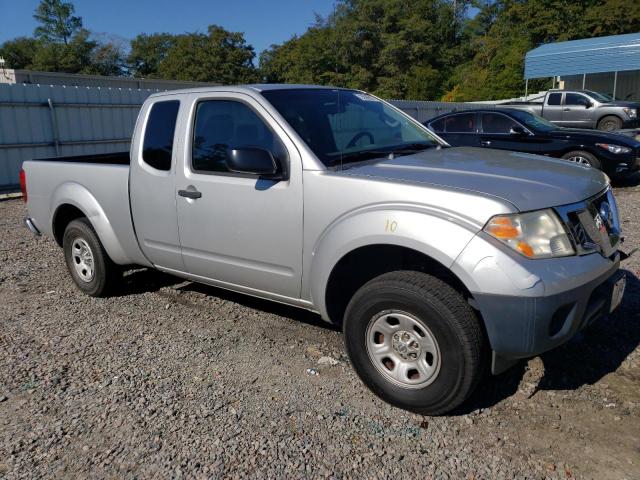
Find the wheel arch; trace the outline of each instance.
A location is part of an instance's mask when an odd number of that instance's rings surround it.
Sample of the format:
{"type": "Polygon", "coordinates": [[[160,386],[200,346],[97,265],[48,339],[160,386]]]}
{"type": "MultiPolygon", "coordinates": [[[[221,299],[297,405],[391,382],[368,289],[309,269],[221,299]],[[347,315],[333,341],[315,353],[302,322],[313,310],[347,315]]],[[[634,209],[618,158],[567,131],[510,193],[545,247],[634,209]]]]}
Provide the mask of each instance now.
{"type": "Polygon", "coordinates": [[[383,205],[368,206],[338,218],[325,229],[307,255],[307,263],[302,288],[303,298],[309,298],[324,320],[340,324],[349,297],[362,285],[375,276],[395,270],[412,268],[448,277],[459,289],[469,291],[462,281],[449,272],[455,260],[482,227],[481,220],[475,220],[450,210],[419,205],[383,205]],[[337,294],[336,287],[343,283],[350,288],[342,287],[342,292],[337,294]]]}
{"type": "Polygon", "coordinates": [[[57,188],[52,197],[51,205],[53,205],[51,219],[51,228],[55,241],[61,246],[65,229],[71,221],[83,217],[87,218],[104,247],[111,260],[118,264],[128,264],[132,263],[128,257],[114,231],[109,219],[97,200],[85,187],[74,182],[67,182],[57,188]]]}
{"type": "Polygon", "coordinates": [[[607,114],[602,114],[596,121],[596,128],[597,130],[600,124],[600,123],[604,118],[609,117],[613,117],[617,119],[622,123],[620,124],[624,124],[624,119],[619,115],[615,113],[605,113],[607,114]]]}
{"type": "Polygon", "coordinates": [[[325,286],[323,299],[324,309],[323,315],[334,324],[341,324],[344,313],[350,300],[358,289],[374,278],[383,274],[401,270],[417,271],[429,274],[445,282],[468,299],[472,297],[470,291],[460,278],[446,265],[429,255],[413,248],[393,243],[378,243],[360,246],[344,254],[336,263],[331,270],[325,286]]]}

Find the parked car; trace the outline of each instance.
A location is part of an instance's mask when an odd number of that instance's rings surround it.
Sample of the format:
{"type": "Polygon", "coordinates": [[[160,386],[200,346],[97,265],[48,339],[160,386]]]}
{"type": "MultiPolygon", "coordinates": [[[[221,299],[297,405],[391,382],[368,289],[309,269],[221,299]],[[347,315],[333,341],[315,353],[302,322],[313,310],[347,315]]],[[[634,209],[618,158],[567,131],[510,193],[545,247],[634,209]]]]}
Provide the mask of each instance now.
{"type": "MultiPolygon", "coordinates": [[[[451,148],[419,123],[392,106],[364,92],[345,89],[282,85],[218,87],[156,93],[145,101],[136,124],[130,154],[43,159],[24,162],[21,180],[28,211],[27,227],[52,237],[62,248],[71,278],[83,293],[102,297],[118,285],[121,266],[142,265],[188,279],[315,311],[328,322],[342,326],[346,349],[357,373],[376,395],[399,407],[431,415],[450,411],[466,399],[480,380],[485,364],[498,374],[518,360],[552,349],[618,306],[625,288],[625,274],[619,270],[621,235],[615,198],[602,172],[547,158],[473,148],[451,148]]],[[[259,361],[263,351],[246,361],[259,361]]]]}
{"type": "Polygon", "coordinates": [[[540,117],[531,113],[509,108],[481,109],[444,114],[427,121],[425,125],[453,146],[470,146],[530,153],[560,158],[600,169],[613,178],[626,178],[635,174],[640,170],[640,142],[631,137],[612,133],[559,127],[540,117]]]}
{"type": "Polygon", "coordinates": [[[559,126],[595,129],[606,131],[611,131],[623,128],[632,128],[640,126],[638,115],[640,103],[615,100],[607,95],[587,90],[552,90],[547,92],[541,101],[519,102],[507,102],[501,105],[521,109],[540,116],[559,126]]]}

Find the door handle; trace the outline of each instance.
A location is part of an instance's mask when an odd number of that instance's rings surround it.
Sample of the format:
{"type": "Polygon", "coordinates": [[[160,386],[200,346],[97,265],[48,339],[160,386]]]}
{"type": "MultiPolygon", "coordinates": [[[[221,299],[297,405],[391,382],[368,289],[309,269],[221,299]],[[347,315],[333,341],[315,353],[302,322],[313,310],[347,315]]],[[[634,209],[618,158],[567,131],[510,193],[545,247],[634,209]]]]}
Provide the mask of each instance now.
{"type": "Polygon", "coordinates": [[[178,190],[178,195],[186,198],[193,199],[197,199],[202,197],[202,193],[196,190],[178,190]]]}
{"type": "Polygon", "coordinates": [[[488,140],[481,140],[480,142],[481,146],[486,147],[492,146],[491,145],[492,142],[488,140]]]}
{"type": "Polygon", "coordinates": [[[569,108],[564,108],[563,111],[568,112],[572,110],[569,108]]]}

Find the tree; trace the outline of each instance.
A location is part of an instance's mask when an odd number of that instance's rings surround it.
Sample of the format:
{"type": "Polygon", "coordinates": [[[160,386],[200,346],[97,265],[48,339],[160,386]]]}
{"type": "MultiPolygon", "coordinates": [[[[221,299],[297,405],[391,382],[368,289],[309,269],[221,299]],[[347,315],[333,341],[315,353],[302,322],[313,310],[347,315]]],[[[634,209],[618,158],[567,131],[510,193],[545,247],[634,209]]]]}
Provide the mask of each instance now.
{"type": "Polygon", "coordinates": [[[169,50],[175,46],[176,42],[176,36],[166,33],[157,33],[152,35],[142,34],[138,35],[131,41],[129,54],[127,58],[127,63],[132,74],[136,77],[143,77],[154,78],[159,76],[159,65],[166,57],[169,50]]]}
{"type": "MultiPolygon", "coordinates": [[[[524,58],[527,51],[545,43],[633,32],[640,30],[640,4],[631,0],[586,0],[579,2],[569,2],[565,0],[505,0],[486,3],[479,13],[486,22],[472,38],[472,49],[470,58],[457,67],[448,88],[447,98],[453,100],[486,100],[518,96],[524,94],[524,58]]],[[[529,82],[529,91],[550,87],[551,79],[538,79],[529,82]]]]}
{"type": "Polygon", "coordinates": [[[108,76],[121,76],[125,74],[126,68],[126,64],[122,48],[117,44],[113,42],[98,44],[91,54],[91,64],[89,68],[85,69],[85,73],[90,73],[108,76]]]}
{"type": "Polygon", "coordinates": [[[95,41],[89,39],[89,31],[82,29],[69,40],[67,44],[51,42],[40,42],[40,47],[36,50],[32,67],[35,70],[71,73],[94,73],[92,70],[92,61],[94,51],[98,45],[95,41]]]}
{"type": "Polygon", "coordinates": [[[73,16],[75,9],[72,3],[59,0],[41,0],[33,17],[41,24],[34,31],[35,37],[47,43],[63,43],[67,45],[72,36],[82,29],[82,21],[81,17],[73,16]]]}
{"type": "Polygon", "coordinates": [[[207,34],[194,33],[175,36],[175,44],[167,51],[165,57],[158,63],[158,77],[166,79],[203,81],[210,82],[219,82],[223,84],[246,83],[254,81],[257,77],[255,68],[252,63],[255,55],[252,46],[247,44],[242,33],[228,31],[218,25],[210,25],[207,34]]]}
{"type": "Polygon", "coordinates": [[[35,39],[26,37],[20,37],[4,42],[0,47],[0,56],[5,59],[7,68],[18,69],[26,69],[31,68],[36,50],[38,47],[38,43],[35,39]]]}

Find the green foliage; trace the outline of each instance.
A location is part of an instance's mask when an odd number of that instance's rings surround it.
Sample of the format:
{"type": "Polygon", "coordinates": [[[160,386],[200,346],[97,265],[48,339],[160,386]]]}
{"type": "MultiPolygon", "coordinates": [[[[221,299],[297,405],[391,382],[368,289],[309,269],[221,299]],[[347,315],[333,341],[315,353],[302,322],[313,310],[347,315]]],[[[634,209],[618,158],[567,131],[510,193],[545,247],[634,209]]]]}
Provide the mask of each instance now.
{"type": "MultiPolygon", "coordinates": [[[[274,45],[260,55],[260,70],[264,81],[315,83],[362,88],[388,98],[435,99],[444,98],[457,101],[505,98],[524,94],[524,56],[526,52],[544,43],[640,31],[640,2],[636,0],[412,0],[341,0],[335,12],[325,20],[320,19],[305,33],[279,45],[274,45]],[[469,7],[475,7],[473,18],[468,16],[469,7]]],[[[550,81],[543,79],[530,82],[530,90],[548,88],[550,81]]]]}
{"type": "Polygon", "coordinates": [[[319,19],[306,33],[279,46],[274,46],[260,55],[260,68],[264,81],[271,81],[330,84],[364,89],[386,97],[436,99],[442,94],[445,80],[458,60],[460,47],[464,39],[462,34],[463,14],[469,3],[461,0],[456,3],[458,9],[454,11],[453,4],[445,0],[343,0],[338,3],[335,13],[325,20],[319,19]]]}
{"type": "Polygon", "coordinates": [[[35,38],[23,37],[8,41],[0,46],[0,56],[4,57],[9,68],[75,73],[109,75],[123,75],[125,71],[122,48],[112,42],[102,43],[92,39],[89,31],[83,28],[81,17],[74,16],[74,6],[70,3],[59,0],[41,0],[34,17],[40,24],[34,31],[35,38]]]}
{"type": "Polygon", "coordinates": [[[167,50],[166,55],[158,64],[157,73],[159,78],[200,81],[219,82],[223,84],[246,83],[253,82],[257,77],[252,61],[255,55],[252,47],[245,42],[243,34],[236,32],[230,32],[217,25],[210,25],[206,35],[197,33],[178,35],[175,39],[175,44],[167,50]]]}
{"type": "Polygon", "coordinates": [[[73,35],[80,31],[82,27],[82,21],[80,17],[73,16],[75,9],[72,3],[59,0],[41,0],[33,17],[41,24],[34,30],[35,37],[48,43],[62,43],[67,44],[73,35]]]}
{"type": "MultiPolygon", "coordinates": [[[[470,58],[456,68],[448,89],[447,98],[455,101],[496,99],[516,96],[524,94],[524,57],[527,51],[545,43],[635,32],[640,31],[640,3],[636,0],[505,0],[491,2],[483,8],[475,19],[468,22],[467,27],[472,32],[470,36],[472,45],[470,58]]],[[[547,78],[529,81],[529,92],[551,87],[551,82],[547,78]]]]}
{"type": "Polygon", "coordinates": [[[131,71],[135,77],[147,77],[152,78],[158,76],[159,65],[166,57],[169,50],[175,46],[176,42],[176,37],[168,33],[158,33],[150,35],[142,34],[135,37],[131,42],[131,46],[129,54],[127,58],[127,62],[131,71]]]}
{"type": "Polygon", "coordinates": [[[19,37],[12,40],[7,41],[0,46],[0,57],[4,58],[8,67],[16,69],[24,69],[28,68],[32,65],[35,52],[39,44],[38,41],[32,38],[24,37],[19,37]]]}

